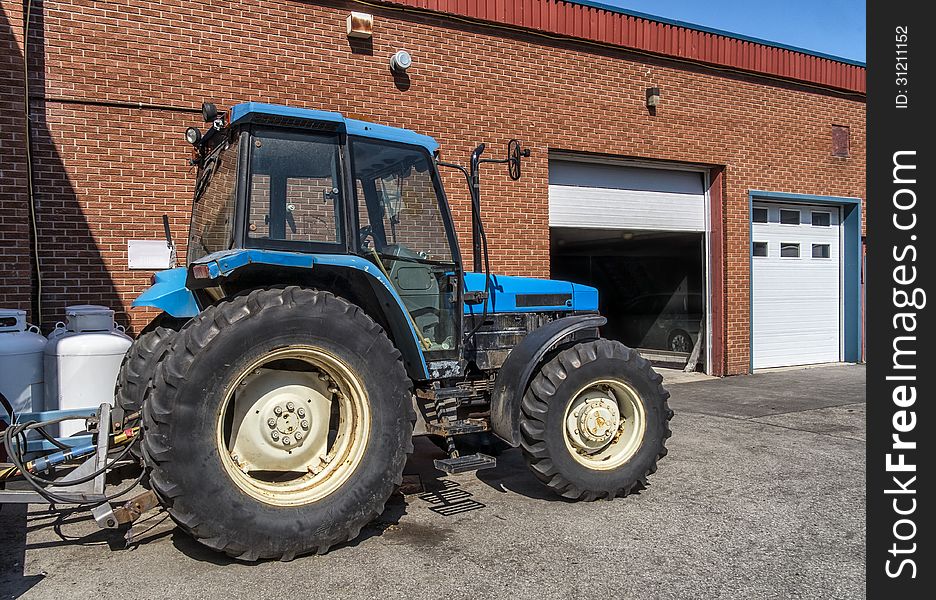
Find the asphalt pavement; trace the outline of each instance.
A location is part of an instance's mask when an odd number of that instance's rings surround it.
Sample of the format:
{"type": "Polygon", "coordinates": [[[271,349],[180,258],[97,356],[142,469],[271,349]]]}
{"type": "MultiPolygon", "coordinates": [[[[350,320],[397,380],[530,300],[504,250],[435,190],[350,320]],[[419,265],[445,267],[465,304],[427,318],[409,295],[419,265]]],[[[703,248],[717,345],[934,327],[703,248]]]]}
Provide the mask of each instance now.
{"type": "Polygon", "coordinates": [[[239,563],[206,549],[175,528],[163,513],[151,514],[134,528],[136,538],[128,547],[122,533],[99,531],[88,514],[51,512],[45,507],[3,507],[0,513],[0,598],[272,598],[283,600],[314,598],[537,598],[610,598],[851,599],[864,597],[865,367],[835,365],[670,384],[674,417],[668,454],[644,491],[621,499],[576,504],[555,498],[527,470],[519,450],[504,452],[495,469],[447,477],[433,470],[430,462],[441,455],[433,444],[421,439],[407,469],[405,493],[393,496],[385,513],[356,540],[321,556],[305,556],[289,562],[239,563]]]}

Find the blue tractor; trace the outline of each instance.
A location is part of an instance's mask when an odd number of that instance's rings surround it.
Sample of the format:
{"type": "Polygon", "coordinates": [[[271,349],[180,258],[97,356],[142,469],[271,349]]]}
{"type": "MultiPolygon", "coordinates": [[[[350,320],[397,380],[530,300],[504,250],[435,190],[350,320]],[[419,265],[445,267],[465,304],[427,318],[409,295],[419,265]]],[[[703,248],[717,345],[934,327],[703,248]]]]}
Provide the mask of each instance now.
{"type": "Polygon", "coordinates": [[[530,155],[513,139],[504,159],[483,159],[483,144],[474,151],[467,167],[441,161],[436,140],[410,131],[351,119],[337,113],[250,102],[236,105],[225,115],[208,102],[202,107],[208,130],[187,129],[197,170],[186,266],[161,272],[133,305],[158,308],[163,314],[141,333],[125,359],[118,383],[118,402],[127,419],[143,421],[142,455],[153,489],[174,520],[203,544],[241,559],[290,558],[300,553],[321,552],[357,536],[362,527],[379,515],[400,481],[415,435],[431,435],[448,453],[435,467],[452,473],[495,466],[491,441],[520,448],[533,475],[562,497],[579,501],[622,496],[643,485],[664,454],[671,415],[661,378],[636,351],[599,336],[598,291],[583,284],[490,274],[479,200],[479,170],[483,163],[506,163],[512,180],[520,178],[522,157],[530,155]],[[465,272],[439,171],[440,166],[463,172],[473,201],[473,272],[465,272]]]}

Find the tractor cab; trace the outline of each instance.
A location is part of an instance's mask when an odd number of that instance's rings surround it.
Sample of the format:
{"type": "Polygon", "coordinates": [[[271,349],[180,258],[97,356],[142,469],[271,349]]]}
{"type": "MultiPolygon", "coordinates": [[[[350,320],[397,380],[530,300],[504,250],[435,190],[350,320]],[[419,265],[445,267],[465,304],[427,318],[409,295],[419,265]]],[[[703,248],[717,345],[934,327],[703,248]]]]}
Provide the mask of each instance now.
{"type": "MultiPolygon", "coordinates": [[[[439,147],[432,138],[408,131],[345,118],[335,113],[253,103],[234,106],[228,124],[209,108],[206,116],[214,124],[207,134],[190,133],[195,147],[198,173],[188,245],[189,271],[235,249],[252,249],[269,254],[297,253],[327,257],[352,256],[371,262],[403,304],[422,351],[432,356],[453,358],[458,347],[461,323],[459,307],[462,271],[455,232],[432,153],[439,147]]],[[[188,281],[192,289],[206,288],[195,270],[188,281]]]]}

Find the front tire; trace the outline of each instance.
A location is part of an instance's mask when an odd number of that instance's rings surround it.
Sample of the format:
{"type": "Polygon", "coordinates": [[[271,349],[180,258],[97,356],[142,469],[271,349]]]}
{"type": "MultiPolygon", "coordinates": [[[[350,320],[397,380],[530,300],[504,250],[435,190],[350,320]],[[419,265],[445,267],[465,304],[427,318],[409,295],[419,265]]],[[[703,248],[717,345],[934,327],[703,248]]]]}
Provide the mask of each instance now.
{"type": "Polygon", "coordinates": [[[537,478],[562,497],[573,500],[590,500],[628,495],[638,485],[645,486],[648,475],[655,472],[658,459],[666,455],[665,440],[670,436],[669,421],[673,414],[667,404],[669,394],[661,385],[662,377],[652,370],[649,362],[633,350],[616,341],[601,339],[580,343],[561,352],[542,366],[522,399],[520,424],[522,450],[529,467],[537,478]]]}
{"type": "Polygon", "coordinates": [[[693,349],[694,343],[690,335],[686,332],[682,330],[676,330],[668,337],[668,346],[670,351],[684,353],[690,353],[693,349]]]}
{"type": "Polygon", "coordinates": [[[286,560],[309,551],[326,552],[332,545],[355,538],[362,527],[382,512],[386,501],[402,480],[402,471],[412,447],[413,413],[410,384],[398,352],[380,327],[358,307],[327,292],[291,287],[284,289],[258,290],[205,309],[179,336],[158,370],[144,408],[144,455],[154,489],[174,521],[203,544],[243,560],[274,558],[286,560]]]}

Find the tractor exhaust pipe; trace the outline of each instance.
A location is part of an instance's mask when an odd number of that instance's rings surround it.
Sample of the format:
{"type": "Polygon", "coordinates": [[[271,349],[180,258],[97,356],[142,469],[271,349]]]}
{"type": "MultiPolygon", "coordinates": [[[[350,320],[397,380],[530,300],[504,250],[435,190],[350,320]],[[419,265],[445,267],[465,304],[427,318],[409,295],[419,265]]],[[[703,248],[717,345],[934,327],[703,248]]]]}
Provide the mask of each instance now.
{"type": "Polygon", "coordinates": [[[471,200],[474,206],[472,213],[473,271],[479,273],[484,271],[482,256],[481,223],[480,222],[481,208],[480,203],[480,182],[479,173],[480,157],[485,149],[485,144],[482,143],[475,148],[470,157],[470,186],[471,200]]]}

